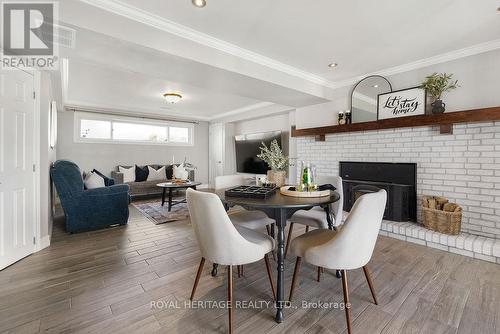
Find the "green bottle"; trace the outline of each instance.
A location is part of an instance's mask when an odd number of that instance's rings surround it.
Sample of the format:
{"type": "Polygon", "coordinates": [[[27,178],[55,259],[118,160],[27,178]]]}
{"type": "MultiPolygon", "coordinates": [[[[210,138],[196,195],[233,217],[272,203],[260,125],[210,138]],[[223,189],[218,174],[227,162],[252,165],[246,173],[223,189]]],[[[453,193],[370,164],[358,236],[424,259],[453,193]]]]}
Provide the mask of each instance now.
{"type": "Polygon", "coordinates": [[[309,187],[312,182],[312,179],[310,163],[307,163],[303,171],[302,176],[302,184],[303,184],[305,188],[304,190],[309,191],[309,187]]]}

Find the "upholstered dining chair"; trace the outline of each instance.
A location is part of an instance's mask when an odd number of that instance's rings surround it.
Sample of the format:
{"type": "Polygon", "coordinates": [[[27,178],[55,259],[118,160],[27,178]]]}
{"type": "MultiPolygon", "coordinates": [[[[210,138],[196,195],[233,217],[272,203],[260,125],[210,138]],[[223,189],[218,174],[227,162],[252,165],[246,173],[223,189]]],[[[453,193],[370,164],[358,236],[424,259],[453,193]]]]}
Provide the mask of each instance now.
{"type": "MultiPolygon", "coordinates": [[[[349,305],[348,277],[346,271],[361,268],[362,267],[375,304],[378,304],[375,292],[367,264],[371,259],[385,210],[387,195],[385,189],[374,193],[362,195],[355,203],[343,226],[337,231],[325,229],[318,229],[304,234],[294,239],[291,244],[290,249],[293,254],[297,256],[290,292],[289,300],[292,300],[294,290],[302,259],[311,264],[323,268],[341,270],[345,306],[349,305]]],[[[348,333],[352,333],[351,324],[351,311],[349,306],[345,308],[348,333]]]]}
{"type": "Polygon", "coordinates": [[[205,260],[222,265],[228,266],[229,333],[233,333],[233,289],[232,270],[233,266],[240,266],[264,259],[274,300],[276,296],[268,255],[275,247],[275,241],[267,235],[241,226],[235,227],[230,220],[219,197],[215,194],[196,191],[188,188],[186,196],[191,221],[200,250],[202,256],[196,276],[190,299],[193,300],[203,268],[205,260]]]}
{"type": "MultiPolygon", "coordinates": [[[[320,207],[315,207],[309,210],[298,210],[290,219],[289,229],[285,251],[285,257],[287,255],[290,243],[294,225],[295,224],[305,225],[306,229],[306,233],[308,232],[310,227],[324,229],[329,229],[326,213],[324,209],[320,207]]],[[[342,224],[343,214],[343,191],[342,178],[339,176],[323,176],[317,178],[318,184],[329,184],[333,185],[340,196],[339,200],[330,205],[330,211],[333,217],[332,221],[334,229],[342,224]]],[[[319,277],[319,271],[318,273],[318,279],[319,277]]]]}
{"type": "MultiPolygon", "coordinates": [[[[236,225],[254,230],[258,230],[265,227],[267,231],[268,235],[274,235],[270,232],[275,230],[274,229],[275,220],[270,218],[263,212],[255,210],[248,210],[243,209],[229,213],[229,217],[232,223],[236,225]]],[[[215,180],[215,191],[219,190],[248,184],[248,182],[244,175],[237,174],[233,175],[216,176],[215,180]]],[[[244,273],[244,266],[238,266],[237,269],[239,278],[244,273]]],[[[275,255],[273,250],[272,256],[274,260],[275,255]]]]}
{"type": "MultiPolygon", "coordinates": [[[[230,214],[229,217],[233,224],[247,228],[256,230],[262,228],[266,227],[269,233],[269,225],[274,224],[275,220],[271,219],[264,213],[260,211],[241,210],[230,214]]],[[[244,175],[227,175],[225,176],[217,176],[215,179],[215,190],[218,190],[247,184],[244,175]]]]}

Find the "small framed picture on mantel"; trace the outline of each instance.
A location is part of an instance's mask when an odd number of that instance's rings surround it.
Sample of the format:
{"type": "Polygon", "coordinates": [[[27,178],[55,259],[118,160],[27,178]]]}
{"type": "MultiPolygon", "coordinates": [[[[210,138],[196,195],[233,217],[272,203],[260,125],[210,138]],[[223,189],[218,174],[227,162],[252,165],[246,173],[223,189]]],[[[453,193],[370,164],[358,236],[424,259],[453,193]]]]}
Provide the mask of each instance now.
{"type": "Polygon", "coordinates": [[[378,95],[377,108],[377,116],[378,120],[381,120],[395,118],[410,116],[423,115],[426,113],[426,90],[420,87],[411,88],[395,91],[378,95]]]}

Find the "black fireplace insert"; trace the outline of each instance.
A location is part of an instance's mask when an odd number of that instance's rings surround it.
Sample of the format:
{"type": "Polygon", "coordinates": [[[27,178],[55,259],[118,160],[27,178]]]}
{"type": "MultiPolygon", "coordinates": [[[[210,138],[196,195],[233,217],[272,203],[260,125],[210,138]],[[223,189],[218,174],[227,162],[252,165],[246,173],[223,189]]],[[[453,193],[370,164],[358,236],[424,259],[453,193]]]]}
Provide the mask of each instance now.
{"type": "Polygon", "coordinates": [[[356,200],[362,195],[367,193],[376,192],[381,189],[386,189],[388,196],[384,217],[384,219],[394,221],[416,221],[416,171],[417,167],[415,163],[396,163],[374,162],[340,162],[340,175],[343,179],[344,197],[344,211],[350,211],[356,200]]]}

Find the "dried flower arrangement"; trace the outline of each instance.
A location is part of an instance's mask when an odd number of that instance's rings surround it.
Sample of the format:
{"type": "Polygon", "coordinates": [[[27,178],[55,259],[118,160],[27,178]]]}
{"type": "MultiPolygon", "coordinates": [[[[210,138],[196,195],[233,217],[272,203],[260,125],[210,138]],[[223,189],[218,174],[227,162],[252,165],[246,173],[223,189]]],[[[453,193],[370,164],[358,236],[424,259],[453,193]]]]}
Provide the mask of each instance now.
{"type": "Polygon", "coordinates": [[[257,155],[257,157],[267,163],[273,171],[283,171],[287,169],[289,165],[289,158],[283,154],[282,150],[279,145],[275,138],[271,143],[269,147],[263,142],[261,148],[260,146],[261,153],[257,155]]]}

